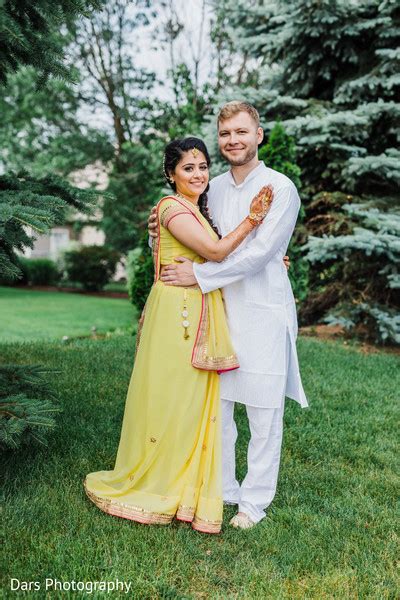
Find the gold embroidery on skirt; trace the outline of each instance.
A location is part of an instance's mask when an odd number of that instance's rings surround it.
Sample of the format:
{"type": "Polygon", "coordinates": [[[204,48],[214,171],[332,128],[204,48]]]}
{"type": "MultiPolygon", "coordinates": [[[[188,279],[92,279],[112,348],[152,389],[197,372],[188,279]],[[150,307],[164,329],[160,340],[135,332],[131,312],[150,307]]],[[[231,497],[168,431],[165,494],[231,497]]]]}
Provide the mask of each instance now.
{"type": "Polygon", "coordinates": [[[148,511],[143,508],[134,506],[108,499],[104,499],[89,491],[86,486],[86,479],[84,485],[85,491],[90,500],[101,510],[106,513],[111,515],[136,521],[147,524],[168,524],[172,522],[174,515],[152,512],[148,511]]]}
{"type": "Polygon", "coordinates": [[[184,521],[191,522],[193,528],[199,531],[209,533],[219,533],[221,529],[222,524],[222,520],[213,521],[207,519],[203,519],[196,515],[195,514],[195,508],[188,506],[180,505],[176,514],[176,518],[184,521]]]}
{"type": "Polygon", "coordinates": [[[213,521],[206,519],[202,519],[196,515],[192,522],[192,526],[195,530],[206,533],[220,533],[222,521],[213,521]]]}
{"type": "Polygon", "coordinates": [[[115,516],[136,521],[145,524],[158,524],[163,525],[171,523],[174,517],[178,519],[192,523],[192,527],[199,531],[207,533],[219,533],[221,529],[222,521],[214,521],[202,519],[195,514],[195,508],[190,506],[180,505],[175,515],[147,511],[143,508],[130,505],[113,500],[101,498],[92,492],[88,490],[85,479],[84,484],[85,492],[90,500],[101,510],[106,513],[115,516]]]}
{"type": "Polygon", "coordinates": [[[193,520],[195,512],[195,507],[186,506],[184,505],[179,505],[176,515],[176,518],[182,520],[191,522],[193,520]]]}

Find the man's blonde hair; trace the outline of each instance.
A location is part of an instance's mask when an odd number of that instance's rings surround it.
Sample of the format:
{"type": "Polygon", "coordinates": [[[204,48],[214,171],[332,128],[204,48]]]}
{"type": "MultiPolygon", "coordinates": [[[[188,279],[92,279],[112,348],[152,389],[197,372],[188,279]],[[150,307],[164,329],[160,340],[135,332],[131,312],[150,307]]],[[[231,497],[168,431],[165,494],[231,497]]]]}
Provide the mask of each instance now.
{"type": "Polygon", "coordinates": [[[245,112],[249,114],[256,124],[257,128],[260,127],[260,119],[259,114],[255,107],[249,103],[244,101],[231,101],[222,106],[218,114],[217,121],[218,125],[222,121],[226,120],[241,112],[245,112]]]}

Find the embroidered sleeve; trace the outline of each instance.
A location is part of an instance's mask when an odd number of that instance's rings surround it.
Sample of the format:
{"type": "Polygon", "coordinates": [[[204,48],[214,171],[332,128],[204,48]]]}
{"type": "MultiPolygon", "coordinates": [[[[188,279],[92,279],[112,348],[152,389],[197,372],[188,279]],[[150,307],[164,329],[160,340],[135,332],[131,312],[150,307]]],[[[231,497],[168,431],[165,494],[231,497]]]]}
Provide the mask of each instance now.
{"type": "Polygon", "coordinates": [[[190,211],[177,202],[173,200],[167,200],[161,204],[159,211],[159,216],[160,222],[163,227],[167,228],[170,221],[176,216],[182,214],[192,214],[190,211]]]}

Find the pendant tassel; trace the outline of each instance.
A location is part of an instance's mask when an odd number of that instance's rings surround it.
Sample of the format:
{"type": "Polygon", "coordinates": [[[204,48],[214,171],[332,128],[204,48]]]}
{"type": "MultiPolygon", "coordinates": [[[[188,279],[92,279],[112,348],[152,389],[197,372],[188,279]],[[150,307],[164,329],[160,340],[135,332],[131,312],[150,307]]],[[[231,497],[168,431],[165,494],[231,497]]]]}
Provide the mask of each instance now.
{"type": "Polygon", "coordinates": [[[187,290],[185,287],[184,292],[184,296],[183,309],[181,314],[184,319],[182,322],[182,326],[184,327],[184,339],[189,339],[190,335],[189,336],[188,330],[190,323],[188,319],[189,314],[187,304],[187,290]]]}

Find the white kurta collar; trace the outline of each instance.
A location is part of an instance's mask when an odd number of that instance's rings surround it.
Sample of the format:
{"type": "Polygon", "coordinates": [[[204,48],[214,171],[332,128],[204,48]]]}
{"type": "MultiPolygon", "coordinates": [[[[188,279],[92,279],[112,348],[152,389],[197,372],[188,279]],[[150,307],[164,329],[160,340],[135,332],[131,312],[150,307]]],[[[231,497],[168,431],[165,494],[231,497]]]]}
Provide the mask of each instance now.
{"type": "Polygon", "coordinates": [[[237,185],[232,174],[231,170],[228,171],[228,180],[231,185],[233,185],[237,190],[242,188],[253,179],[261,174],[266,168],[264,161],[259,161],[258,165],[251,171],[249,173],[244,180],[244,181],[237,185]]]}

